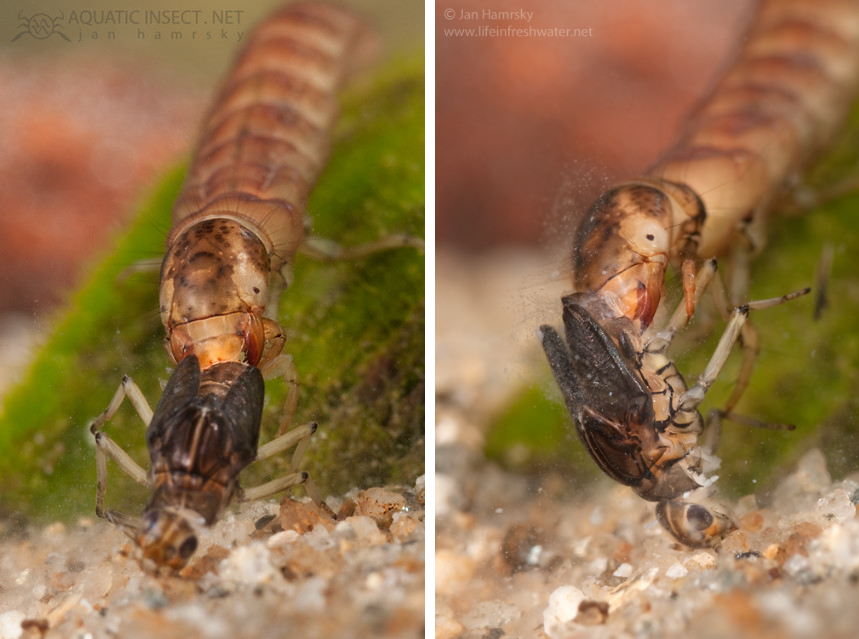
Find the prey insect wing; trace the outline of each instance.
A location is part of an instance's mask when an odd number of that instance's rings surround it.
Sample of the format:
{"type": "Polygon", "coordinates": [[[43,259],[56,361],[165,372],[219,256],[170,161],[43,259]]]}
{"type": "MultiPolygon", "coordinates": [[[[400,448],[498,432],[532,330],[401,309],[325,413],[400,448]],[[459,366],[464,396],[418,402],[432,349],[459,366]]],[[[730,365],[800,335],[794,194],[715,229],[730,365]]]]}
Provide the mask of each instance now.
{"type": "Polygon", "coordinates": [[[159,402],[147,431],[147,442],[150,452],[155,489],[150,506],[166,503],[191,507],[209,523],[225,508],[238,488],[238,475],[255,459],[258,441],[264,394],[264,382],[258,369],[249,366],[240,372],[223,398],[205,391],[196,357],[190,356],[178,365],[165,390],[166,402],[159,402]],[[181,388],[179,392],[170,392],[174,379],[181,388]]]}
{"type": "Polygon", "coordinates": [[[658,447],[658,436],[652,427],[653,413],[649,393],[637,374],[628,364],[615,345],[589,313],[575,301],[575,295],[564,299],[564,323],[568,347],[551,326],[541,326],[543,347],[557,382],[562,391],[579,436],[589,453],[603,471],[620,483],[631,486],[640,483],[648,474],[649,465],[640,452],[658,447]]]}

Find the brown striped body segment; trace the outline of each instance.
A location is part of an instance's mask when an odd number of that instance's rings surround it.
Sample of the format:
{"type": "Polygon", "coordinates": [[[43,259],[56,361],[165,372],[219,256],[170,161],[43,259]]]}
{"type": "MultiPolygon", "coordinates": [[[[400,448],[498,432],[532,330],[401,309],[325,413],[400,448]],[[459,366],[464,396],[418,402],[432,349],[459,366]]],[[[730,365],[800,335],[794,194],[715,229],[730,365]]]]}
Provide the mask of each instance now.
{"type": "Polygon", "coordinates": [[[689,121],[676,146],[651,169],[648,175],[686,184],[702,198],[708,215],[702,231],[699,252],[702,259],[721,255],[727,250],[739,225],[755,216],[764,216],[768,206],[828,144],[841,125],[859,85],[859,4],[851,0],[766,0],[761,3],[738,60],[717,85],[711,95],[689,121]]]}
{"type": "Polygon", "coordinates": [[[161,316],[168,333],[169,350],[176,361],[192,353],[198,356],[202,369],[221,361],[237,361],[257,365],[265,346],[261,321],[269,300],[270,274],[290,265],[304,236],[307,198],[326,161],[332,129],[337,115],[337,95],[368,33],[364,24],[347,10],[331,5],[302,2],[285,6],[254,31],[236,61],[207,117],[182,191],[176,202],[161,275],[161,316]]]}

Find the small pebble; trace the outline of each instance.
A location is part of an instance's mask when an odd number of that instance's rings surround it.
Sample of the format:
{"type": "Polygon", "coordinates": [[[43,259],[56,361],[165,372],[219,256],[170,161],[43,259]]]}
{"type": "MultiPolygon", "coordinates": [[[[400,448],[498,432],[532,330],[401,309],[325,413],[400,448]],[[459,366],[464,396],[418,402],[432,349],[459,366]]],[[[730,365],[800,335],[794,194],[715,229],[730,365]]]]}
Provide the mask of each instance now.
{"type": "Polygon", "coordinates": [[[665,574],[667,578],[674,579],[678,579],[684,577],[688,574],[688,569],[679,562],[676,562],[669,567],[665,574]]]}
{"type": "Polygon", "coordinates": [[[698,568],[707,569],[715,568],[716,564],[716,559],[714,555],[709,552],[704,551],[700,551],[693,554],[685,563],[688,565],[689,563],[696,564],[698,568]]]}
{"type": "Polygon", "coordinates": [[[506,625],[511,621],[518,619],[522,615],[516,606],[500,600],[492,600],[478,603],[470,611],[462,616],[461,620],[465,628],[472,630],[482,628],[500,628],[506,625]]]}
{"type": "Polygon", "coordinates": [[[843,523],[850,519],[854,519],[856,512],[856,507],[847,492],[840,488],[835,490],[818,500],[814,508],[815,515],[827,525],[833,523],[843,523]]]}
{"type": "Polygon", "coordinates": [[[543,611],[543,625],[545,633],[552,639],[560,639],[566,635],[565,626],[574,620],[578,614],[580,605],[585,599],[584,593],[576,587],[567,585],[559,587],[550,594],[548,607],[543,611]]]}
{"type": "Polygon", "coordinates": [[[436,614],[435,619],[435,639],[455,639],[463,634],[464,628],[459,622],[449,616],[436,614]]]}
{"type": "Polygon", "coordinates": [[[404,496],[378,487],[374,487],[360,492],[356,498],[357,514],[373,518],[382,529],[387,529],[391,526],[394,514],[403,510],[407,504],[404,496]]]}
{"type": "Polygon", "coordinates": [[[474,575],[476,567],[475,563],[469,556],[443,549],[436,551],[435,558],[436,590],[438,594],[452,594],[471,581],[474,575]]]}
{"type": "Polygon", "coordinates": [[[631,565],[627,563],[623,563],[614,571],[613,576],[621,578],[628,578],[633,574],[633,569],[631,565]]]}
{"type": "Polygon", "coordinates": [[[763,516],[757,511],[752,511],[740,518],[740,528],[744,531],[752,533],[760,531],[762,529],[764,521],[763,516]]]}
{"type": "Polygon", "coordinates": [[[0,614],[0,639],[18,639],[22,633],[21,623],[27,617],[23,612],[16,610],[10,610],[0,614]]]}

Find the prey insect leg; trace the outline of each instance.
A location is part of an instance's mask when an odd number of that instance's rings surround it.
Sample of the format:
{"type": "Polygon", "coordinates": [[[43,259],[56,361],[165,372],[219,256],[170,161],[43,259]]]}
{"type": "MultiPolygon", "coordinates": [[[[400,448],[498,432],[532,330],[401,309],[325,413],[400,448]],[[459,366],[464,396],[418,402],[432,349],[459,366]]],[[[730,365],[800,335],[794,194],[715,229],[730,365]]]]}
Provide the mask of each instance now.
{"type": "Polygon", "coordinates": [[[107,458],[112,459],[130,478],[146,487],[150,486],[148,473],[102,430],[103,426],[114,416],[125,398],[127,397],[147,427],[152,419],[153,412],[141,390],[130,377],[125,376],[104,412],[96,418],[89,429],[95,437],[96,449],[97,483],[96,512],[99,517],[104,518],[124,528],[128,528],[134,518],[119,512],[104,508],[107,486],[107,458]]]}
{"type": "Polygon", "coordinates": [[[733,312],[726,328],[704,372],[698,382],[683,394],[680,399],[678,412],[693,413],[703,400],[706,393],[721,371],[734,345],[738,341],[748,316],[749,311],[769,308],[809,293],[811,289],[807,288],[781,297],[751,302],[736,308],[733,312]]]}
{"type": "Polygon", "coordinates": [[[715,454],[720,442],[721,432],[721,424],[723,419],[754,428],[777,431],[791,431],[796,429],[795,424],[788,424],[762,421],[722,409],[713,408],[708,413],[704,433],[700,446],[715,454]]]}
{"type": "Polygon", "coordinates": [[[309,474],[305,472],[297,472],[301,460],[311,442],[311,437],[319,426],[314,422],[288,430],[297,409],[299,391],[298,372],[290,355],[281,353],[267,364],[261,371],[266,379],[282,377],[287,385],[287,395],[284,402],[283,415],[277,430],[275,439],[259,447],[255,462],[263,460],[296,445],[289,468],[289,475],[255,488],[245,490],[243,499],[248,500],[260,498],[251,496],[261,492],[264,497],[295,485],[303,484],[307,493],[315,503],[326,507],[316,486],[309,474]],[[275,488],[277,482],[289,481],[288,477],[301,477],[294,483],[290,483],[281,488],[275,488]]]}
{"type": "Polygon", "coordinates": [[[258,486],[250,488],[244,490],[242,500],[247,501],[263,498],[299,484],[303,484],[306,492],[315,503],[327,508],[317,488],[310,475],[306,472],[297,470],[301,460],[318,426],[317,422],[310,422],[279,436],[267,443],[259,447],[255,461],[263,461],[296,445],[287,475],[258,486]]]}
{"type": "MultiPolygon", "coordinates": [[[[302,475],[298,483],[286,485],[283,489],[299,484],[303,484],[307,493],[315,503],[325,506],[322,498],[311,477],[305,472],[298,472],[298,467],[318,426],[315,422],[288,430],[297,409],[299,390],[298,372],[290,355],[281,353],[261,367],[264,378],[269,379],[280,377],[284,379],[288,390],[275,439],[260,447],[255,461],[263,460],[296,445],[288,472],[292,475],[302,475]]],[[[272,492],[264,493],[265,496],[279,492],[282,488],[274,489],[276,481],[288,481],[285,477],[252,489],[244,490],[244,500],[250,500],[249,495],[262,491],[264,487],[270,487],[272,492]]]]}
{"type": "Polygon", "coordinates": [[[385,235],[375,240],[355,246],[345,247],[327,238],[316,236],[306,237],[299,249],[299,253],[317,260],[326,261],[352,260],[362,258],[378,252],[401,248],[414,248],[423,251],[425,247],[424,241],[417,237],[402,233],[385,235]]]}

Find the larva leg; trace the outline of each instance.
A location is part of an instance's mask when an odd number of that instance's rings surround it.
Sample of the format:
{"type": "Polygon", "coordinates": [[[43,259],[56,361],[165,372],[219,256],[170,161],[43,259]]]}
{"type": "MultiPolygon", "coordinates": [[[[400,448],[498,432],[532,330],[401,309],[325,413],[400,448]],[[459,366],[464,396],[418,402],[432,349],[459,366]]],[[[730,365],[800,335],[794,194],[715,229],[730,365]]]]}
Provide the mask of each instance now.
{"type": "Polygon", "coordinates": [[[848,176],[829,186],[819,189],[812,188],[804,184],[793,187],[784,199],[779,202],[778,210],[790,216],[803,215],[822,207],[856,192],[859,188],[859,165],[854,165],[848,176]]]}
{"type": "Polygon", "coordinates": [[[329,239],[318,236],[307,236],[299,249],[300,254],[319,260],[326,261],[352,260],[362,258],[378,252],[401,248],[414,248],[423,251],[425,247],[424,241],[417,237],[406,234],[391,234],[363,244],[351,247],[344,247],[329,239]]]}
{"type": "Polygon", "coordinates": [[[738,376],[735,382],[732,392],[723,409],[726,413],[732,411],[741,398],[750,383],[752,374],[760,351],[760,342],[758,333],[753,324],[748,321],[742,328],[740,339],[743,351],[743,358],[738,376]]]}
{"type": "MultiPolygon", "coordinates": [[[[694,295],[692,307],[695,308],[716,274],[717,268],[716,259],[710,259],[705,262],[698,272],[693,274],[691,279],[694,281],[694,295]]],[[[663,331],[669,331],[672,335],[683,329],[691,318],[688,312],[689,304],[684,295],[684,300],[679,304],[663,331]]]]}
{"type": "Polygon", "coordinates": [[[116,277],[117,282],[123,282],[132,275],[140,273],[159,273],[162,262],[162,257],[157,258],[149,258],[136,261],[123,269],[116,277]]]}
{"type": "MultiPolygon", "coordinates": [[[[729,413],[738,403],[750,383],[752,375],[760,348],[759,336],[752,322],[747,322],[743,325],[740,338],[743,350],[743,358],[738,376],[731,394],[722,412],[729,413]]],[[[730,318],[727,296],[720,277],[716,277],[711,286],[712,295],[719,313],[727,322],[730,318]]],[[[736,273],[733,280],[737,282],[736,273]]],[[[739,278],[743,281],[748,278],[739,278]]],[[[732,297],[736,298],[737,293],[732,297]]]]}
{"type": "Polygon", "coordinates": [[[724,412],[718,409],[711,409],[708,413],[705,421],[705,425],[703,433],[701,437],[700,444],[702,448],[714,454],[718,448],[721,440],[721,422],[724,412]]]}
{"type": "MultiPolygon", "coordinates": [[[[647,353],[665,355],[678,331],[685,327],[691,317],[687,313],[689,298],[684,297],[664,328],[648,340],[643,350],[647,353]]],[[[699,271],[691,275],[693,286],[694,296],[692,300],[693,307],[697,305],[710,282],[716,273],[716,259],[707,260],[699,271]]]]}
{"type": "Polygon", "coordinates": [[[297,469],[313,435],[316,431],[318,426],[314,421],[296,428],[259,447],[255,461],[263,461],[296,445],[287,475],[253,488],[247,489],[243,492],[242,499],[246,501],[264,498],[296,485],[303,484],[308,495],[315,503],[325,506],[312,479],[308,473],[297,469]]]}
{"type": "Polygon", "coordinates": [[[827,242],[824,246],[821,255],[815,274],[816,292],[814,312],[814,318],[817,322],[820,320],[824,309],[828,306],[828,296],[827,298],[828,285],[831,274],[834,251],[832,243],[827,242]]]}
{"type": "Polygon", "coordinates": [[[282,353],[259,368],[266,380],[277,378],[282,378],[287,386],[287,393],[283,409],[283,415],[277,430],[277,435],[280,436],[286,433],[296,411],[299,397],[299,374],[290,355],[282,353]]]}
{"type": "Polygon", "coordinates": [[[292,264],[291,262],[286,262],[277,270],[273,270],[270,275],[269,282],[269,298],[264,315],[265,318],[277,324],[280,305],[280,299],[284,291],[290,287],[294,279],[292,264]]]}
{"type": "Polygon", "coordinates": [[[282,352],[286,340],[282,329],[278,323],[267,318],[263,320],[266,342],[269,346],[258,366],[266,380],[282,377],[287,387],[287,393],[277,434],[282,435],[287,431],[296,411],[299,397],[299,375],[291,356],[282,352]]]}
{"type": "Polygon", "coordinates": [[[715,453],[720,442],[722,420],[725,419],[745,426],[767,430],[780,431],[792,431],[796,428],[794,424],[788,424],[763,421],[739,414],[718,409],[711,409],[708,414],[704,431],[701,442],[701,446],[712,453],[715,453]]]}
{"type": "Polygon", "coordinates": [[[687,259],[682,262],[681,268],[684,296],[684,304],[687,323],[692,318],[695,308],[700,297],[696,292],[700,284],[696,283],[696,271],[694,259],[687,259]]]}
{"type": "Polygon", "coordinates": [[[769,308],[809,293],[811,289],[807,288],[781,297],[747,303],[735,309],[711,359],[698,382],[680,397],[678,412],[689,412],[697,410],[706,393],[721,371],[734,345],[739,338],[748,316],[749,311],[769,308]]]}
{"type": "Polygon", "coordinates": [[[718,312],[724,321],[728,321],[730,317],[730,307],[721,276],[717,276],[713,280],[710,286],[710,291],[718,312]]]}
{"type": "Polygon", "coordinates": [[[265,352],[257,365],[265,375],[265,368],[280,356],[286,341],[286,338],[282,328],[277,322],[268,318],[263,318],[262,322],[264,330],[264,337],[267,348],[265,352]]]}

